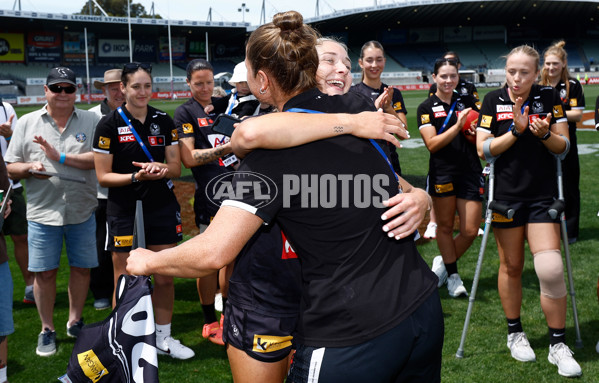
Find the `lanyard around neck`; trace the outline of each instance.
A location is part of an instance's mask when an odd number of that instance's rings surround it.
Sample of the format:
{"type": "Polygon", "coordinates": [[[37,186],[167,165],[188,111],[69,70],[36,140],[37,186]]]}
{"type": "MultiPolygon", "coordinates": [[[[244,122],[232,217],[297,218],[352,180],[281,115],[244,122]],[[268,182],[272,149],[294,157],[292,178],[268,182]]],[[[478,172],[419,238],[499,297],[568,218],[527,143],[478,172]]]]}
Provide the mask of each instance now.
{"type": "Polygon", "coordinates": [[[128,126],[131,132],[134,136],[136,140],[150,161],[151,162],[155,162],[151,154],[146,146],[134,128],[130,120],[125,114],[121,107],[118,107],[117,110],[120,115],[124,121],[128,126]]]}

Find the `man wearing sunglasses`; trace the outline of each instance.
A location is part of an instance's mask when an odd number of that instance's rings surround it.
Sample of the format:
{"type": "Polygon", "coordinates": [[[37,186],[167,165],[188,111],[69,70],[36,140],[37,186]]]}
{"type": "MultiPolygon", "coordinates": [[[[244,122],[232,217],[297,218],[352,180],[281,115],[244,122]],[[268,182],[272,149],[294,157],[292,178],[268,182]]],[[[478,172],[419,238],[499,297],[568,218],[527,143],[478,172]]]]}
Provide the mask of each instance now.
{"type": "Polygon", "coordinates": [[[95,127],[100,118],[95,113],[81,110],[74,107],[76,96],[76,75],[70,68],[58,67],[50,70],[44,88],[47,104],[41,109],[22,116],[18,121],[5,157],[9,175],[14,180],[26,180],[29,260],[28,270],[35,273],[34,290],[35,301],[41,321],[41,332],[38,337],[36,353],[41,356],[49,356],[56,353],[56,334],[53,319],[53,313],[56,295],[56,280],[63,242],[65,240],[70,269],[68,289],[69,301],[69,316],[66,326],[66,334],[71,337],[77,337],[83,325],[82,313],[89,286],[90,268],[98,266],[95,242],[95,222],[94,211],[96,207],[97,182],[94,169],[92,143],[95,127]],[[44,175],[36,172],[51,172],[53,176],[44,175]],[[64,179],[61,175],[70,176],[71,180],[64,179]],[[79,179],[83,182],[75,182],[71,179],[79,179]]]}

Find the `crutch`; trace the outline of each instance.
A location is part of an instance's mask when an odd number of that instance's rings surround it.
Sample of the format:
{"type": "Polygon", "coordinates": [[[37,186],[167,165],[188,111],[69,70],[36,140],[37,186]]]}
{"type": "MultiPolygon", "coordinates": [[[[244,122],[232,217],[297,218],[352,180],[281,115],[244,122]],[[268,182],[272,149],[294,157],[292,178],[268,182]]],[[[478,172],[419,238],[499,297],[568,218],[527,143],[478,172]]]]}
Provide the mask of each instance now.
{"type": "Polygon", "coordinates": [[[470,319],[475,299],[483,261],[484,255],[489,233],[491,228],[492,215],[493,211],[500,213],[509,219],[513,217],[515,210],[493,200],[494,194],[495,179],[494,168],[497,157],[492,156],[490,150],[490,144],[492,137],[483,144],[483,150],[490,167],[487,208],[485,216],[485,221],[484,232],[479,253],[474,277],[469,299],[469,303],[462,333],[459,347],[456,353],[456,358],[463,359],[464,351],[464,346],[470,319]]]}
{"type": "Polygon", "coordinates": [[[132,250],[138,248],[146,248],[145,233],[143,214],[143,208],[141,200],[136,200],[136,208],[135,213],[133,233],[132,246],[131,245],[132,250]]]}
{"type": "Polygon", "coordinates": [[[576,348],[582,348],[583,346],[579,326],[574,285],[572,274],[572,270],[567,231],[565,212],[565,201],[563,187],[563,176],[561,160],[566,156],[560,155],[555,155],[556,159],[557,173],[558,199],[553,202],[548,211],[548,213],[552,219],[560,217],[562,241],[563,243],[566,262],[567,273],[568,277],[569,291],[571,298],[576,334],[577,338],[575,344],[576,348]]]}

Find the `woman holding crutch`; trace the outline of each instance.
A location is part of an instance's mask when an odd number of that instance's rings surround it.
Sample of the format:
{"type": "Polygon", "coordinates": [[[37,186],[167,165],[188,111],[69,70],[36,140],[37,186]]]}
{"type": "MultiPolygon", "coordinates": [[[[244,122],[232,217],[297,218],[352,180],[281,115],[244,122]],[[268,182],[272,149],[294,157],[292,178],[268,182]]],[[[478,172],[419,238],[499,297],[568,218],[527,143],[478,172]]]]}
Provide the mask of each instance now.
{"type": "Polygon", "coordinates": [[[535,84],[539,71],[539,54],[534,48],[524,45],[514,48],[506,57],[506,87],[488,93],[484,98],[477,130],[477,147],[479,155],[483,157],[483,145],[487,139],[492,138],[489,148],[491,155],[497,158],[495,162],[496,183],[494,197],[496,201],[515,210],[515,214],[511,219],[494,212],[492,223],[500,259],[498,278],[498,290],[508,325],[507,345],[514,359],[525,362],[535,361],[536,357],[528,341],[520,320],[522,297],[522,274],[524,263],[524,240],[527,240],[533,257],[535,270],[539,279],[541,306],[549,328],[550,342],[548,361],[558,367],[559,375],[573,377],[581,375],[581,369],[565,342],[565,329],[567,297],[560,246],[559,218],[552,219],[547,210],[557,196],[557,182],[555,154],[566,153],[569,147],[567,122],[559,96],[554,88],[535,84]]]}

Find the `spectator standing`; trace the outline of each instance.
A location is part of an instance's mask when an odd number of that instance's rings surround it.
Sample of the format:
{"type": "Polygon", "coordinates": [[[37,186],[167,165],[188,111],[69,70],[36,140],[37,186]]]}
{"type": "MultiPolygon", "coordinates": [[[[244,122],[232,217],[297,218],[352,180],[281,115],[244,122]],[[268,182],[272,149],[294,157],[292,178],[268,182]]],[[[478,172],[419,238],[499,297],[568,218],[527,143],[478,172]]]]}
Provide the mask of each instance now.
{"type": "Polygon", "coordinates": [[[66,67],[57,67],[50,70],[44,88],[47,104],[39,110],[25,115],[19,120],[7,152],[6,159],[9,176],[14,179],[26,179],[29,259],[29,270],[35,273],[34,282],[35,301],[41,321],[41,332],[38,338],[37,354],[41,356],[53,355],[56,351],[56,336],[53,313],[56,296],[56,280],[64,238],[70,268],[69,287],[69,317],[66,325],[68,336],[77,337],[83,324],[82,313],[89,286],[89,269],[97,266],[97,255],[95,249],[95,220],[94,213],[97,203],[97,191],[92,149],[93,133],[99,118],[94,113],[77,109],[74,105],[77,91],[75,72],[66,67]],[[31,171],[48,171],[78,177],[85,181],[81,183],[65,180],[59,177],[31,173],[31,171]]]}
{"type": "MultiPolygon", "coordinates": [[[[106,212],[108,193],[108,188],[98,185],[98,206],[95,213],[96,223],[96,245],[98,256],[98,267],[91,269],[90,276],[90,289],[94,297],[94,308],[98,310],[107,309],[111,306],[114,284],[112,257],[111,252],[107,250],[107,231],[106,212]]],[[[90,111],[96,113],[100,118],[114,110],[123,104],[125,98],[120,86],[122,69],[113,69],[105,71],[103,81],[94,81],[94,87],[103,91],[105,98],[100,104],[90,109],[90,111]]]]}
{"type": "MultiPolygon", "coordinates": [[[[26,217],[26,204],[22,184],[18,181],[14,182],[9,179],[13,186],[11,210],[11,214],[6,220],[2,229],[3,235],[10,235],[14,245],[14,255],[26,285],[24,294],[23,303],[34,304],[35,300],[33,290],[34,274],[28,270],[27,220],[26,217]]],[[[0,147],[2,155],[5,155],[15,127],[17,123],[17,117],[12,105],[0,99],[0,132],[0,147]]]]}
{"type": "MultiPolygon", "coordinates": [[[[0,238],[0,286],[3,286],[0,289],[0,383],[7,383],[7,357],[8,353],[7,340],[7,336],[14,332],[14,326],[12,314],[13,290],[13,284],[9,266],[5,239],[2,235],[0,238]]],[[[5,164],[2,156],[0,156],[0,189],[7,191],[9,185],[9,181],[5,164]]],[[[7,208],[4,215],[5,219],[10,212],[10,207],[7,208]]],[[[2,197],[6,198],[5,193],[2,197]]]]}

